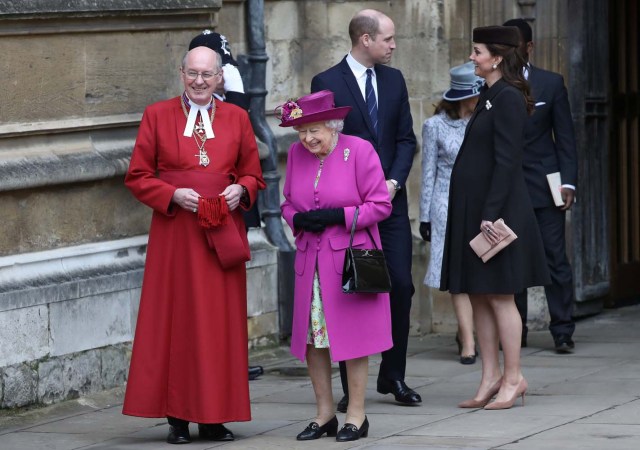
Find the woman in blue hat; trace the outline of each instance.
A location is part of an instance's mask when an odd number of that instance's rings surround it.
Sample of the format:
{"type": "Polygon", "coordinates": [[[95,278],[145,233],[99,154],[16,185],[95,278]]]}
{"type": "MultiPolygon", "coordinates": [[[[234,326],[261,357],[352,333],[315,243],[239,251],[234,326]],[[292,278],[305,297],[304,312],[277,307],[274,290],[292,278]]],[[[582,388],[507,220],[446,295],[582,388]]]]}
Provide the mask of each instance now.
{"type": "MultiPolygon", "coordinates": [[[[444,240],[446,228],[450,178],[454,163],[464,136],[465,128],[476,106],[483,80],[475,75],[473,62],[469,62],[452,68],[450,72],[450,88],[444,92],[442,100],[436,105],[434,115],[424,122],[422,130],[422,177],[420,203],[420,234],[425,241],[431,242],[428,270],[424,280],[425,285],[438,288],[440,284],[444,240]]],[[[458,324],[456,339],[461,364],[473,364],[477,361],[473,330],[473,311],[467,294],[451,294],[452,301],[458,324]]]]}

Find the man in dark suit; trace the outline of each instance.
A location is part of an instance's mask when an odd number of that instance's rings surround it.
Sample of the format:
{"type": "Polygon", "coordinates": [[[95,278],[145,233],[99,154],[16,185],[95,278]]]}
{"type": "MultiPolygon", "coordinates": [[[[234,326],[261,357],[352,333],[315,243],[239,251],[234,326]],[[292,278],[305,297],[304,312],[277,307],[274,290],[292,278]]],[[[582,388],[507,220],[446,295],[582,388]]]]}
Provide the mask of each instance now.
{"type": "MultiPolygon", "coordinates": [[[[527,63],[524,70],[535,100],[535,112],[529,119],[525,129],[525,145],[523,163],[525,177],[543,240],[552,281],[545,289],[550,317],[550,331],[553,337],[556,353],[572,353],[574,348],[572,336],[576,327],[572,317],[574,295],[572,271],[566,254],[565,227],[565,215],[574,202],[577,179],[577,156],[573,125],[566,88],[562,75],[531,66],[529,56],[533,48],[532,29],[524,19],[511,19],[503,25],[518,27],[522,38],[519,50],[527,63]],[[562,206],[556,206],[547,180],[547,174],[560,172],[562,206]]],[[[522,347],[526,346],[527,295],[525,291],[515,297],[523,322],[522,347]]]]}
{"type": "MultiPolygon", "coordinates": [[[[210,30],[205,30],[192,39],[189,45],[189,50],[199,46],[204,46],[213,50],[219,54],[223,68],[223,76],[216,87],[213,95],[220,101],[225,101],[240,107],[248,111],[250,104],[250,96],[245,93],[242,77],[237,67],[238,65],[232,55],[228,40],[225,36],[210,30]]],[[[260,227],[260,216],[256,201],[253,206],[248,210],[243,212],[243,217],[245,222],[246,228],[260,227]]],[[[249,379],[254,380],[264,373],[263,366],[249,366],[249,379]]]]}
{"type": "MultiPolygon", "coordinates": [[[[380,157],[393,207],[391,216],[378,224],[392,283],[390,298],[392,325],[393,348],[383,353],[376,389],[383,394],[393,393],[397,402],[413,405],[421,402],[421,396],[405,384],[406,355],[410,320],[411,298],[414,292],[411,274],[412,242],[405,185],[412,165],[417,143],[414,133],[406,84],[402,74],[399,70],[386,66],[390,61],[395,45],[395,28],[392,20],[379,11],[368,9],[355,14],[349,25],[349,33],[352,44],[351,52],[338,64],[314,77],[311,84],[311,92],[327,89],[334,92],[336,106],[351,106],[353,110],[346,116],[343,133],[363,138],[372,144],[380,157]]],[[[346,412],[348,401],[345,364],[341,363],[340,368],[343,388],[345,395],[338,405],[338,411],[346,412]]]]}

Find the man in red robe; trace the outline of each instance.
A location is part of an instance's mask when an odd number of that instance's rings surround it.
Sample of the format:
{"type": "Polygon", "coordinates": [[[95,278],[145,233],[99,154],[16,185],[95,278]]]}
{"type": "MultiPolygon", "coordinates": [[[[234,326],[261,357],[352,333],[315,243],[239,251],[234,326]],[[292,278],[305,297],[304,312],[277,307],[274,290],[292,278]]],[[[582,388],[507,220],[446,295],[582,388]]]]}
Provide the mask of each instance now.
{"type": "Polygon", "coordinates": [[[184,89],[183,95],[148,106],[144,113],[125,182],[136,198],[153,209],[138,319],[123,410],[124,414],[143,417],[167,417],[170,425],[167,443],[178,444],[190,442],[189,422],[198,422],[200,438],[212,440],[234,440],[233,433],[224,426],[226,422],[250,420],[247,357],[246,262],[250,256],[241,210],[248,210],[256,199],[258,190],[264,188],[255,136],[247,112],[232,104],[215,100],[212,94],[222,74],[221,62],[217,52],[205,47],[197,47],[187,53],[180,68],[184,89]]]}

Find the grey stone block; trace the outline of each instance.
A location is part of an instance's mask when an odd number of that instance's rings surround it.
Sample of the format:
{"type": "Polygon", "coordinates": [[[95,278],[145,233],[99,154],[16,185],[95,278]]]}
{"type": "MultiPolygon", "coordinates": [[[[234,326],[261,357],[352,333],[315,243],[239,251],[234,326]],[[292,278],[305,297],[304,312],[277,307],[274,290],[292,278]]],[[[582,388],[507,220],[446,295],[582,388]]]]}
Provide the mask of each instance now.
{"type": "Polygon", "coordinates": [[[4,408],[10,408],[19,407],[34,403],[37,398],[37,372],[26,364],[24,364],[4,368],[2,376],[4,387],[4,393],[1,406],[4,408]]]}
{"type": "Polygon", "coordinates": [[[527,320],[527,324],[530,331],[541,330],[547,330],[549,323],[549,315],[545,292],[543,287],[533,287],[528,289],[528,293],[527,298],[528,302],[527,320]]]}
{"type": "Polygon", "coordinates": [[[117,273],[109,274],[84,280],[79,283],[79,297],[87,297],[106,293],[126,290],[139,287],[140,285],[135,279],[131,277],[129,272],[125,272],[121,273],[117,273]]]}
{"type": "Polygon", "coordinates": [[[129,363],[129,356],[131,349],[131,344],[124,344],[119,346],[109,347],[101,350],[101,375],[103,388],[107,389],[123,385],[126,382],[129,363]]]}
{"type": "Polygon", "coordinates": [[[102,389],[101,370],[101,360],[99,351],[89,351],[84,353],[74,355],[62,358],[63,381],[64,398],[76,398],[82,395],[102,389]]]}
{"type": "Polygon", "coordinates": [[[141,292],[141,288],[136,289],[129,290],[130,302],[130,318],[129,316],[131,330],[131,334],[132,340],[135,333],[140,302],[141,292]]]}
{"type": "Polygon", "coordinates": [[[48,310],[46,304],[34,307],[17,309],[0,313],[0,367],[7,366],[37,359],[46,355],[49,350],[48,329],[48,310]]]}
{"type": "Polygon", "coordinates": [[[51,356],[57,356],[119,343],[131,340],[129,293],[126,291],[122,291],[62,302],[50,305],[50,326],[51,356]]]}
{"type": "Polygon", "coordinates": [[[266,265],[268,266],[255,267],[247,271],[247,298],[248,316],[253,317],[267,312],[277,311],[278,291],[277,265],[266,265]]]}
{"type": "Polygon", "coordinates": [[[63,385],[63,369],[62,360],[59,358],[52,359],[41,362],[38,366],[38,381],[37,398],[40,403],[46,404],[50,404],[64,399],[66,394],[63,385]]]}

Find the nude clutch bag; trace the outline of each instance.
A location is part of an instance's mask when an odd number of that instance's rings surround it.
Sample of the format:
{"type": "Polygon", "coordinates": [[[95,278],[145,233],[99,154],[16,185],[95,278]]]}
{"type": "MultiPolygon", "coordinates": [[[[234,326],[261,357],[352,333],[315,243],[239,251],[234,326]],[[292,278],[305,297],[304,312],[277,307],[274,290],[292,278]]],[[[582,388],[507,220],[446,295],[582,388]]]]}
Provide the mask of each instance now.
{"type": "Polygon", "coordinates": [[[479,233],[475,238],[470,241],[470,245],[474,251],[482,260],[485,263],[517,238],[517,235],[504,223],[503,219],[499,219],[492,223],[494,229],[497,233],[499,238],[499,242],[492,246],[490,242],[485,238],[483,232],[479,233]]]}

